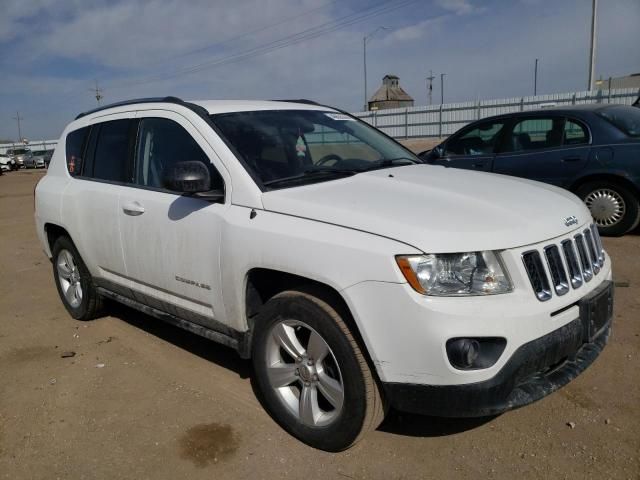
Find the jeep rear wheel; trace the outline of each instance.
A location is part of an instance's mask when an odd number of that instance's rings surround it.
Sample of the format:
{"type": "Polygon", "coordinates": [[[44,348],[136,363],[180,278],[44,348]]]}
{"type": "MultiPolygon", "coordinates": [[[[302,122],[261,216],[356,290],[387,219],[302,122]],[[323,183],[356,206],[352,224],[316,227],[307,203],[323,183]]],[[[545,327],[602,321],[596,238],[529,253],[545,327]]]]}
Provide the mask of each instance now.
{"type": "Polygon", "coordinates": [[[378,385],[357,342],[338,311],[320,298],[301,291],[286,291],[277,295],[267,302],[257,320],[253,348],[253,361],[257,383],[267,409],[274,419],[291,434],[313,447],[330,451],[344,450],[360,440],[366,432],[376,428],[384,418],[384,409],[378,385]]]}

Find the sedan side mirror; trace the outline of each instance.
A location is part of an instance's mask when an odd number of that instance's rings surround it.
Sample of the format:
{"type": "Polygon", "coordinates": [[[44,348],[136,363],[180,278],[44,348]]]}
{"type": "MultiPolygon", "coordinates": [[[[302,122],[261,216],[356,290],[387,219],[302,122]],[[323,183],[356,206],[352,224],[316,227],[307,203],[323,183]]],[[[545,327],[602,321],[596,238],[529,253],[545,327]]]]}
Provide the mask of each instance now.
{"type": "Polygon", "coordinates": [[[211,179],[209,171],[205,164],[199,161],[186,161],[176,163],[165,171],[163,182],[164,187],[170,190],[215,202],[218,202],[224,199],[224,191],[220,190],[211,190],[211,179]]]}

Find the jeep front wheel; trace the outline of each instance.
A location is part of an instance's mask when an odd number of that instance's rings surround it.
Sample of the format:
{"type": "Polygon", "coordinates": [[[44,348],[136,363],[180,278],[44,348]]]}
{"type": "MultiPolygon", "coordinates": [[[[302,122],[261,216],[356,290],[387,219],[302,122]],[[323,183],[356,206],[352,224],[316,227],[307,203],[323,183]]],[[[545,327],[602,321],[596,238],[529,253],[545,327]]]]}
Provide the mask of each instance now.
{"type": "Polygon", "coordinates": [[[274,419],[290,433],[310,446],[329,451],[344,450],[360,440],[366,432],[377,427],[384,417],[384,409],[378,385],[357,342],[341,316],[330,304],[313,295],[300,291],[286,291],[277,295],[266,303],[256,322],[253,352],[253,362],[257,381],[265,406],[274,419]]]}

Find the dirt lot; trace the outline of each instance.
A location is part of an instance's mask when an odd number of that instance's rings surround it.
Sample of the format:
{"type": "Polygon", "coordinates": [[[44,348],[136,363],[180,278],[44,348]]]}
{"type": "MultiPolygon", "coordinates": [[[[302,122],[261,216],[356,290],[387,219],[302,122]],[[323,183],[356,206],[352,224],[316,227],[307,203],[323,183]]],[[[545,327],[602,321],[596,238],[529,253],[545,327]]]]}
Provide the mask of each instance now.
{"type": "Polygon", "coordinates": [[[311,449],[289,436],[263,411],[252,389],[250,365],[227,349],[123,307],[112,309],[110,316],[86,323],[71,320],[57,297],[50,265],[37,242],[32,218],[34,185],[43,172],[14,172],[0,177],[0,402],[0,478],[18,479],[57,478],[115,479],[240,478],[374,479],[419,478],[549,478],[640,479],[640,323],[640,273],[639,236],[604,240],[614,260],[617,289],[613,339],[596,363],[569,386],[531,406],[487,420],[449,420],[392,413],[382,426],[353,449],[334,455],[311,449]],[[74,357],[62,358],[63,352],[76,352],[74,357]]]}

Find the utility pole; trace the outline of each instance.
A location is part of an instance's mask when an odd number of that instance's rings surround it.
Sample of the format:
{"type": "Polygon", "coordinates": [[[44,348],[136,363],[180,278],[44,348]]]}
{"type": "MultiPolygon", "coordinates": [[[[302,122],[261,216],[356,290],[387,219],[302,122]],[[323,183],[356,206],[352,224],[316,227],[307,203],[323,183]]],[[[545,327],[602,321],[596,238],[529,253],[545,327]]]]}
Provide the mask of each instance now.
{"type": "Polygon", "coordinates": [[[95,88],[89,89],[90,91],[94,92],[95,97],[98,104],[99,105],[100,105],[100,101],[103,97],[102,92],[103,90],[99,88],[98,82],[96,79],[95,84],[95,88]]]}
{"type": "Polygon", "coordinates": [[[440,74],[441,86],[441,105],[444,104],[444,76],[448,75],[446,73],[442,73],[440,74]]]}
{"type": "Polygon", "coordinates": [[[595,67],[596,45],[596,30],[597,8],[597,0],[592,0],[592,13],[591,30],[590,53],[589,73],[588,84],[588,90],[592,90],[594,88],[593,83],[595,75],[595,67]]]}
{"type": "Polygon", "coordinates": [[[379,26],[373,31],[369,34],[363,37],[363,53],[364,75],[364,111],[368,111],[367,81],[367,60],[366,51],[367,43],[375,34],[381,30],[388,30],[390,27],[379,26]]]}
{"type": "Polygon", "coordinates": [[[16,117],[12,117],[13,119],[17,121],[18,131],[19,135],[18,140],[18,142],[22,142],[23,141],[21,131],[21,121],[24,120],[24,117],[21,117],[19,113],[20,112],[16,112],[16,117]]]}
{"type": "Polygon", "coordinates": [[[433,86],[432,84],[435,77],[433,74],[432,70],[430,70],[430,74],[428,78],[427,76],[426,79],[429,83],[428,84],[427,90],[428,96],[428,105],[432,105],[432,94],[433,86]]]}
{"type": "Polygon", "coordinates": [[[538,65],[539,59],[537,58],[535,59],[534,76],[534,96],[538,95],[537,94],[537,79],[538,65]]]}

